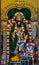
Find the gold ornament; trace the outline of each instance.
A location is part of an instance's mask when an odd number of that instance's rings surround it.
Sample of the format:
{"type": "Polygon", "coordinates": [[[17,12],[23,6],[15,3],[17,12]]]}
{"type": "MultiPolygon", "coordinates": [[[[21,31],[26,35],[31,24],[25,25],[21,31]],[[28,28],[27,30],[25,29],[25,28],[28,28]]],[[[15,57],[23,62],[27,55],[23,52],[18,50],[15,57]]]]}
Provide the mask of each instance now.
{"type": "Polygon", "coordinates": [[[13,19],[17,18],[15,17],[14,15],[13,19]]]}

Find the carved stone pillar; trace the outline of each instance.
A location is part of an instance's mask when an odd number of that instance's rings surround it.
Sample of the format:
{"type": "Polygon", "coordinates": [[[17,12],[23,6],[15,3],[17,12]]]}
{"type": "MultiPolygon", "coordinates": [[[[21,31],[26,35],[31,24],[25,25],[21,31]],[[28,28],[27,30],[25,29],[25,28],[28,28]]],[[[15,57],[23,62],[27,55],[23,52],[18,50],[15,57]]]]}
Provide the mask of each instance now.
{"type": "Polygon", "coordinates": [[[1,57],[1,63],[2,65],[6,65],[6,22],[2,21],[1,25],[3,33],[3,53],[1,57]]]}

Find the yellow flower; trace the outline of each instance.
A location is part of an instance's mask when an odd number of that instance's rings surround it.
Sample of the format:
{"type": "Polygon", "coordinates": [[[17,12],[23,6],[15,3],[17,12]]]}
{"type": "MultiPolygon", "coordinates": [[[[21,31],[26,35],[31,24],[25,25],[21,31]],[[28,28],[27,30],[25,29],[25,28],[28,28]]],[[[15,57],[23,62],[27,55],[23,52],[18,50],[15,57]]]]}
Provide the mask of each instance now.
{"type": "Polygon", "coordinates": [[[28,35],[26,35],[24,39],[27,40],[28,39],[28,35]]]}
{"type": "Polygon", "coordinates": [[[7,51],[7,54],[10,54],[10,51],[7,51]]]}
{"type": "Polygon", "coordinates": [[[19,57],[17,56],[15,56],[11,58],[11,61],[19,61],[19,57]]]}
{"type": "Polygon", "coordinates": [[[30,41],[32,38],[32,36],[29,36],[30,41]]]}
{"type": "Polygon", "coordinates": [[[26,20],[25,22],[28,23],[30,21],[26,20]]]}

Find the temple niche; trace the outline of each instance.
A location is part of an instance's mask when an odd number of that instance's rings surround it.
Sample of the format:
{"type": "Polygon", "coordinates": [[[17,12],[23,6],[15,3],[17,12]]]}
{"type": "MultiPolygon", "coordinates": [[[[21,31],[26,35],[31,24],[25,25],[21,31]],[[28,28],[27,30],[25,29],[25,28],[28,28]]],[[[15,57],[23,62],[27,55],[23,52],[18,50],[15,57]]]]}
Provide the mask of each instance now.
{"type": "Polygon", "coordinates": [[[2,42],[1,47],[2,48],[1,53],[1,64],[4,65],[28,65],[26,64],[31,65],[39,64],[36,62],[39,60],[38,55],[38,24],[37,20],[38,22],[37,17],[37,9],[32,8],[32,6],[27,5],[24,0],[23,1],[19,0],[17,0],[17,2],[16,0],[14,4],[11,4],[8,6],[3,10],[2,9],[1,15],[2,13],[1,20],[1,29],[2,35],[1,33],[2,38],[2,42]]]}

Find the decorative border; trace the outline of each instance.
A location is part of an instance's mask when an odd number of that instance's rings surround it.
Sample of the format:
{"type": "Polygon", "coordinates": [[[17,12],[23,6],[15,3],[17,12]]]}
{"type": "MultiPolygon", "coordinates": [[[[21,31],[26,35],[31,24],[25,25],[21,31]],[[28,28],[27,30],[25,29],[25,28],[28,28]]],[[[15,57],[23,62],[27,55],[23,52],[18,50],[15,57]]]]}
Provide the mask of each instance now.
{"type": "MultiPolygon", "coordinates": [[[[9,5],[5,8],[5,9],[1,11],[1,20],[8,20],[8,16],[7,15],[9,10],[13,8],[18,8],[16,5],[15,3],[15,5],[11,4],[9,5]]],[[[37,10],[36,12],[34,8],[30,6],[25,4],[26,5],[22,4],[24,5],[18,9],[23,8],[24,8],[24,7],[30,10],[31,12],[31,19],[35,19],[33,18],[37,19],[37,10]]]]}

